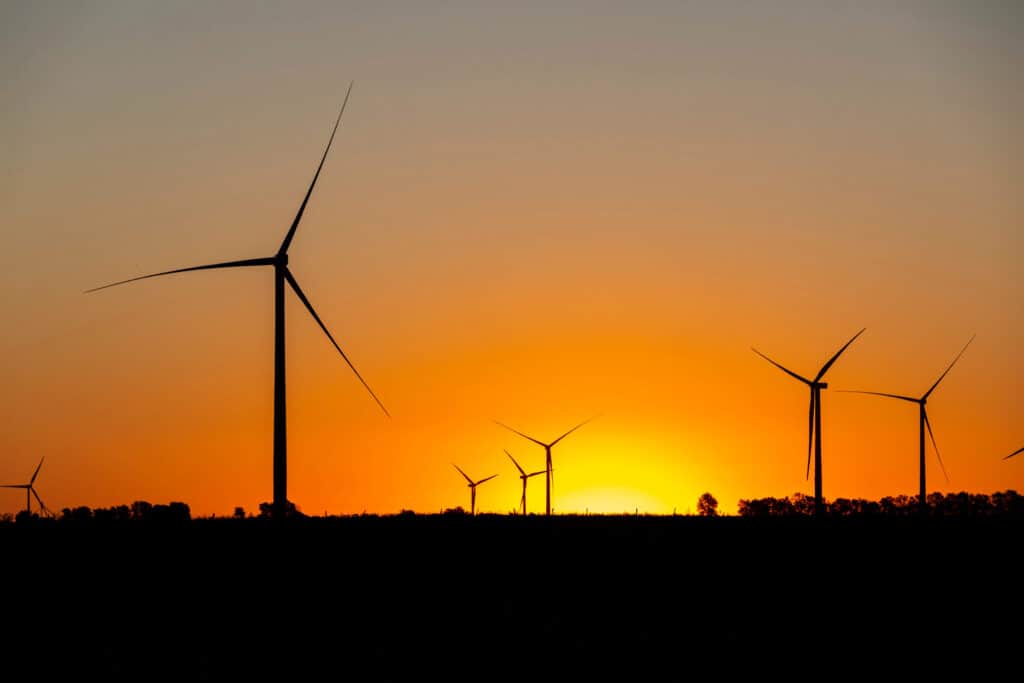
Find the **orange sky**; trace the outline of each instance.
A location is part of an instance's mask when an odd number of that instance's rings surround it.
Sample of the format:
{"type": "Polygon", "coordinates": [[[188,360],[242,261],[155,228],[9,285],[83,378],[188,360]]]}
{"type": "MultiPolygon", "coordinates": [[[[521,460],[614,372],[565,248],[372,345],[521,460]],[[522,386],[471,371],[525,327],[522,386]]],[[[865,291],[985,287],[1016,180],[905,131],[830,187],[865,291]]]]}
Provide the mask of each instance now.
{"type": "MultiPolygon", "coordinates": [[[[807,390],[751,353],[751,344],[802,374],[810,374],[858,328],[869,328],[828,375],[831,387],[923,394],[973,332],[979,336],[929,402],[929,412],[951,480],[947,485],[929,454],[929,489],[989,492],[1024,487],[1024,460],[999,460],[1024,444],[1018,385],[1024,377],[1021,257],[1022,15],[1014,4],[958,9],[927,2],[849,6],[641,3],[637,7],[567,2],[534,9],[481,3],[358,5],[348,8],[160,8],[101,4],[89,9],[0,8],[0,74],[8,106],[0,130],[0,205],[4,206],[3,391],[0,395],[0,483],[21,483],[45,454],[38,490],[49,507],[185,500],[196,514],[224,514],[271,499],[272,277],[269,269],[187,274],[84,296],[82,289],[140,273],[274,253],[300,202],[349,79],[357,82],[338,137],[291,251],[292,270],[324,320],[395,417],[384,418],[293,296],[288,299],[289,495],[307,513],[430,511],[468,503],[468,492],[452,461],[475,477],[501,474],[478,490],[481,510],[508,512],[519,502],[519,481],[502,448],[533,470],[543,467],[543,450],[493,425],[495,418],[547,440],[598,411],[604,415],[555,448],[555,510],[687,512],[707,490],[731,513],[738,499],[813,491],[804,477],[807,390]]],[[[827,391],[823,400],[824,495],[869,497],[916,492],[917,423],[914,405],[827,391]]],[[[0,493],[0,513],[20,510],[21,492],[0,493]]],[[[543,480],[530,481],[530,509],[543,509],[543,480]]]]}

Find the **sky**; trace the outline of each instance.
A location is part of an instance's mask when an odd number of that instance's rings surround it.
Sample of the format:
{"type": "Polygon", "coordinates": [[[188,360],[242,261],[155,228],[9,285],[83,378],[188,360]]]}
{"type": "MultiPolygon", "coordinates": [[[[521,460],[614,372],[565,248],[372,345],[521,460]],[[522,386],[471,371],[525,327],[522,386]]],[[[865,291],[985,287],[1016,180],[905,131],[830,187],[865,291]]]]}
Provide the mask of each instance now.
{"type": "MultiPolygon", "coordinates": [[[[37,489],[49,508],[186,501],[196,516],[254,510],[272,497],[273,277],[269,269],[188,273],[83,295],[99,284],[172,268],[271,255],[278,249],[312,176],[348,84],[355,83],[338,135],[290,251],[292,270],[321,317],[394,416],[386,419],[293,295],[287,298],[289,497],[307,514],[434,512],[470,502],[455,463],[475,478],[499,474],[477,492],[480,510],[507,513],[519,504],[520,481],[503,448],[531,470],[543,468],[543,450],[494,424],[497,419],[545,441],[598,413],[602,415],[554,448],[555,512],[692,512],[707,491],[731,514],[740,499],[814,492],[805,476],[807,389],[751,353],[752,345],[798,373],[810,375],[858,329],[868,328],[829,372],[823,400],[824,495],[868,498],[917,493],[917,407],[835,388],[922,395],[974,333],[975,341],[929,400],[929,413],[949,477],[947,483],[929,449],[928,490],[988,492],[1024,488],[1024,460],[1001,458],[1024,445],[1024,296],[1021,182],[1024,175],[1024,10],[1016,2],[557,2],[7,3],[0,6],[0,204],[3,208],[0,483],[24,483],[44,456],[37,489]]],[[[23,493],[0,489],[0,513],[22,509],[23,493]]],[[[543,510],[543,477],[530,481],[529,511],[543,510]]]]}

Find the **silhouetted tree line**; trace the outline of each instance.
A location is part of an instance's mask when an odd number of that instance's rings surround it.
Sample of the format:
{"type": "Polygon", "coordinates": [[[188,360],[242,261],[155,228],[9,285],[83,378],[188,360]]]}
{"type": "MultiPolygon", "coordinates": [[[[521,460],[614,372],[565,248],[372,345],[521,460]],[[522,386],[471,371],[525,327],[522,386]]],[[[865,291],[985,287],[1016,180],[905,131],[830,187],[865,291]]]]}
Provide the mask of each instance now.
{"type": "MultiPolygon", "coordinates": [[[[188,522],[192,519],[189,505],[183,502],[175,501],[165,504],[152,504],[146,501],[136,501],[129,505],[119,505],[106,508],[92,508],[84,506],[63,509],[59,515],[42,518],[37,514],[23,511],[12,517],[8,515],[0,516],[0,522],[17,522],[44,519],[49,522],[64,523],[92,523],[105,524],[135,522],[148,522],[160,524],[170,524],[188,522]]],[[[266,518],[274,516],[274,504],[264,502],[259,505],[259,516],[266,518]]],[[[293,503],[288,502],[283,516],[291,518],[304,516],[293,503]]],[[[246,515],[244,508],[237,506],[231,516],[236,519],[245,519],[246,515]]]]}
{"type": "MultiPolygon", "coordinates": [[[[927,496],[927,513],[929,517],[952,518],[970,518],[1003,517],[1024,518],[1024,498],[1013,489],[988,495],[963,492],[950,494],[932,493],[927,496]]],[[[885,497],[877,501],[862,499],[837,498],[831,501],[825,501],[826,514],[831,517],[904,517],[919,516],[923,513],[917,496],[900,495],[885,497]]],[[[743,517],[785,517],[814,515],[814,498],[797,492],[791,497],[778,498],[740,499],[737,512],[743,517]]]]}
{"type": "MultiPolygon", "coordinates": [[[[84,506],[63,509],[58,517],[41,517],[35,512],[22,511],[13,516],[9,514],[0,515],[0,523],[26,523],[35,521],[59,524],[91,523],[96,524],[137,523],[173,524],[186,523],[192,519],[188,504],[178,501],[155,505],[145,501],[136,501],[131,504],[95,509],[84,506]]],[[[949,494],[933,493],[927,497],[927,515],[937,518],[1011,518],[1024,519],[1024,497],[1013,489],[988,495],[963,492],[949,494]]],[[[858,498],[840,498],[824,501],[827,516],[835,518],[856,517],[915,517],[923,514],[917,496],[899,495],[886,497],[876,501],[858,498]]],[[[787,517],[814,516],[814,500],[812,496],[796,493],[789,497],[740,499],[737,513],[742,517],[787,517]]],[[[718,501],[708,492],[698,499],[698,513],[702,516],[717,516],[718,501]]],[[[468,512],[460,506],[443,510],[442,516],[468,516],[468,512]]],[[[259,517],[271,518],[274,512],[272,503],[260,503],[259,517]]],[[[284,516],[296,518],[305,516],[290,502],[284,516]]],[[[246,519],[244,508],[236,507],[232,515],[233,519],[246,519]]],[[[412,511],[403,510],[399,517],[416,516],[412,511]]]]}
{"type": "MultiPolygon", "coordinates": [[[[72,508],[63,508],[60,515],[55,518],[56,523],[61,524],[88,523],[107,524],[133,522],[137,523],[141,522],[163,524],[188,523],[191,519],[190,509],[187,503],[177,501],[166,504],[152,504],[146,501],[136,501],[129,505],[120,505],[107,508],[91,508],[87,506],[80,506],[72,508]]],[[[27,514],[24,511],[17,516],[16,521],[21,521],[23,516],[27,514]]]]}

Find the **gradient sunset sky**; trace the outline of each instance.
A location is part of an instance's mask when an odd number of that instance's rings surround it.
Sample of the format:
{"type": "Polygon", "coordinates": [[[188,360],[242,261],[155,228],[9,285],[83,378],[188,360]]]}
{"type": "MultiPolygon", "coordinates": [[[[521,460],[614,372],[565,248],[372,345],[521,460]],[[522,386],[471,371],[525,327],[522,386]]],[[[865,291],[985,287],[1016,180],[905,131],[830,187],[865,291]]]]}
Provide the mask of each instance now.
{"type": "MultiPolygon", "coordinates": [[[[288,294],[289,497],[307,514],[438,510],[470,502],[456,463],[474,478],[501,473],[478,490],[479,509],[506,513],[519,502],[519,481],[503,447],[531,470],[543,468],[543,450],[493,424],[495,418],[547,441],[598,411],[604,415],[555,448],[555,511],[686,513],[707,490],[731,513],[740,498],[805,494],[807,390],[750,352],[751,345],[808,376],[860,327],[869,328],[830,372],[823,401],[824,493],[828,499],[917,493],[917,414],[914,405],[832,391],[857,388],[919,396],[974,333],[978,337],[929,402],[929,412],[950,478],[947,484],[929,452],[929,490],[986,492],[1024,487],[1024,458],[1000,460],[1024,444],[1024,202],[1024,10],[1019,2],[878,2],[573,2],[157,3],[9,3],[0,8],[0,204],[3,208],[0,483],[22,483],[46,455],[37,490],[50,508],[184,500],[196,515],[225,514],[271,500],[273,279],[269,269],[184,274],[87,295],[82,290],[115,280],[183,266],[272,255],[306,190],[350,79],[356,83],[336,141],[291,250],[292,269],[321,316],[395,417],[386,420],[294,297],[288,294]]],[[[0,513],[23,508],[22,492],[0,489],[0,513]]],[[[543,480],[530,482],[530,510],[543,510],[543,480]]]]}

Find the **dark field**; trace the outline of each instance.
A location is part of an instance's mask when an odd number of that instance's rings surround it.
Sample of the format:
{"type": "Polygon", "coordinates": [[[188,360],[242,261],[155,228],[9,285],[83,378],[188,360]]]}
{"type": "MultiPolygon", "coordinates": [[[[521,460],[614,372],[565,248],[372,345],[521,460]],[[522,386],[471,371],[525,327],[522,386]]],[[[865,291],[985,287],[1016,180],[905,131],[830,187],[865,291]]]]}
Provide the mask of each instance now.
{"type": "Polygon", "coordinates": [[[964,672],[971,681],[1005,670],[1016,680],[1024,650],[1020,520],[845,519],[841,520],[660,517],[556,517],[364,516],[275,522],[268,520],[200,520],[171,526],[145,523],[20,525],[0,526],[5,612],[3,622],[4,680],[262,680],[279,672],[284,680],[444,680],[461,679],[672,680],[743,675],[846,679],[853,675],[888,678],[964,672]]]}

